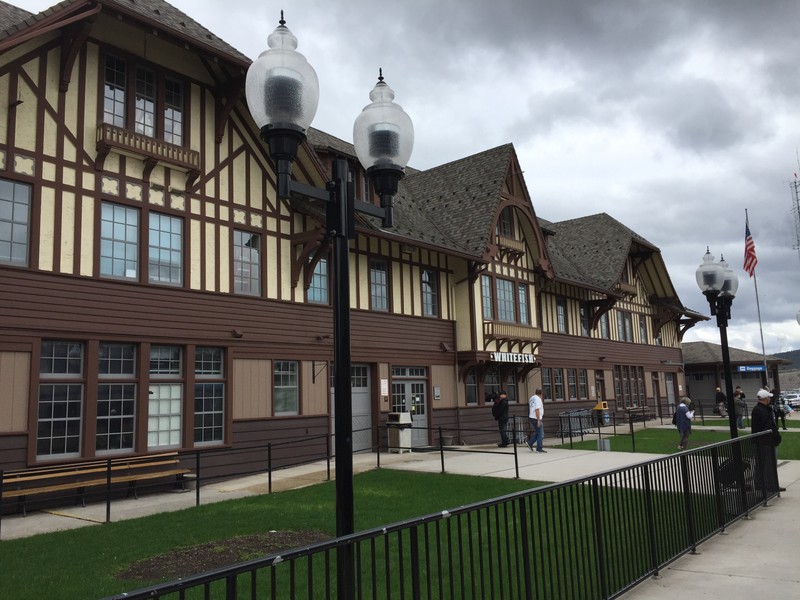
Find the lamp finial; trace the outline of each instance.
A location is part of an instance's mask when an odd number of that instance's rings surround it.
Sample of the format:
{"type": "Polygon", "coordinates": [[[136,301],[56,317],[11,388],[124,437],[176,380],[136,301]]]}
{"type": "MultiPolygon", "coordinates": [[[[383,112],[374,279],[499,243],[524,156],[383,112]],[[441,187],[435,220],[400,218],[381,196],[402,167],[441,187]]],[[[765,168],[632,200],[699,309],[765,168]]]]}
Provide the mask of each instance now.
{"type": "Polygon", "coordinates": [[[379,68],[379,75],[378,80],[379,82],[383,82],[384,80],[384,78],[382,74],[382,68],[379,68]]]}
{"type": "Polygon", "coordinates": [[[279,23],[282,26],[286,25],[285,24],[284,16],[284,12],[285,11],[281,10],[281,17],[279,23]]]}

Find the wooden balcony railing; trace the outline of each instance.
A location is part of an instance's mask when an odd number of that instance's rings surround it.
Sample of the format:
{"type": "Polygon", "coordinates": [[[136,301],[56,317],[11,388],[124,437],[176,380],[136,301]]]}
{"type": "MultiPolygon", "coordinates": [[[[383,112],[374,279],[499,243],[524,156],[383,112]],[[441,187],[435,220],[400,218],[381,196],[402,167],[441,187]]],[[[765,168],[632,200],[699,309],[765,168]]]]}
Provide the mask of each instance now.
{"type": "Polygon", "coordinates": [[[483,322],[484,336],[487,339],[517,340],[524,343],[540,342],[542,332],[540,328],[527,325],[513,323],[491,322],[483,322]]]}
{"type": "Polygon", "coordinates": [[[106,157],[112,149],[122,153],[140,157],[146,163],[144,179],[147,180],[152,169],[159,163],[165,163],[172,167],[188,172],[187,189],[200,174],[200,155],[198,151],[189,149],[105,123],[97,128],[96,148],[98,153],[96,160],[96,169],[101,171],[106,157]]]}

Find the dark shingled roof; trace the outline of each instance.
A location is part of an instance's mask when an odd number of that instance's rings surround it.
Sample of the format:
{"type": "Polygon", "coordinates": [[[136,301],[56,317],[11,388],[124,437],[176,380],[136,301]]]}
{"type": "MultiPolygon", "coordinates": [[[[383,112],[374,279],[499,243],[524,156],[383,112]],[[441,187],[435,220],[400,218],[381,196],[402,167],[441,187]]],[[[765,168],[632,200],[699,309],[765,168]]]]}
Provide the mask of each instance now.
{"type": "MultiPolygon", "coordinates": [[[[15,25],[16,26],[32,16],[32,13],[7,3],[0,1],[0,32],[6,32],[8,30],[12,29],[16,31],[15,25]]],[[[0,38],[5,37],[0,33],[0,38]]]]}
{"type": "MultiPolygon", "coordinates": [[[[486,249],[502,187],[514,151],[511,143],[496,148],[423,171],[407,168],[395,199],[395,226],[390,230],[395,234],[481,259],[486,249]]],[[[315,148],[350,157],[356,157],[353,145],[317,129],[308,128],[308,142],[315,148]]],[[[364,217],[364,221],[378,228],[379,220],[364,217]]]]}
{"type": "Polygon", "coordinates": [[[558,278],[609,290],[619,281],[628,256],[635,245],[657,253],[658,248],[636,233],[606,213],[598,214],[554,223],[539,219],[541,228],[555,233],[547,237],[548,249],[555,273],[558,278]]]}
{"type": "MultiPolygon", "coordinates": [[[[707,342],[685,342],[681,344],[684,364],[688,366],[695,364],[722,364],[722,353],[720,345],[707,342]]],[[[764,355],[731,347],[729,347],[730,360],[732,364],[742,363],[753,364],[763,364],[764,355]]],[[[791,362],[774,356],[767,355],[766,359],[768,363],[777,364],[789,364],[791,362]]]]}
{"type": "MultiPolygon", "coordinates": [[[[249,65],[252,61],[243,54],[175,7],[162,0],[96,0],[101,4],[131,15],[143,17],[147,20],[154,21],[164,28],[181,36],[191,38],[197,45],[204,45],[244,65],[249,65]]],[[[11,23],[8,27],[1,25],[3,31],[0,35],[0,39],[13,35],[24,28],[28,27],[60,10],[80,1],[81,0],[65,0],[35,15],[10,6],[20,13],[25,13],[24,22],[11,23]]]]}

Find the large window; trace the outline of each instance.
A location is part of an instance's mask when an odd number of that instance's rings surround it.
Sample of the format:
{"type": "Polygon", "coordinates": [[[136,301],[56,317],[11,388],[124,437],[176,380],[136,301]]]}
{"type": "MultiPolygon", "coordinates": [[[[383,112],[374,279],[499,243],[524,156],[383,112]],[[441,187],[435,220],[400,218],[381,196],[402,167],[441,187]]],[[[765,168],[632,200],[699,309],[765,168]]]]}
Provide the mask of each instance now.
{"type": "Polygon", "coordinates": [[[526,325],[530,324],[530,314],[528,296],[528,286],[523,283],[518,283],[518,290],[519,314],[519,322],[526,325]]]}
{"type": "Polygon", "coordinates": [[[515,237],[514,232],[514,216],[512,207],[508,206],[502,210],[498,219],[496,233],[501,236],[509,238],[515,237]]]}
{"type": "Polygon", "coordinates": [[[150,347],[150,361],[149,372],[151,384],[149,389],[147,443],[150,449],[159,448],[180,447],[182,439],[182,410],[183,404],[182,363],[182,351],[180,347],[172,346],[155,346],[150,347]]]}
{"type": "Polygon", "coordinates": [[[426,316],[439,316],[439,296],[438,275],[436,271],[431,269],[423,269],[421,273],[422,302],[423,308],[423,314],[426,316]]]}
{"type": "Polygon", "coordinates": [[[543,395],[542,400],[546,399],[551,400],[555,397],[553,395],[552,378],[552,373],[553,369],[549,368],[542,368],[542,385],[543,395]]]}
{"type": "Polygon", "coordinates": [[[308,292],[308,301],[314,303],[329,304],[329,281],[328,262],[327,257],[322,256],[317,262],[314,268],[308,292]]]}
{"type": "Polygon", "coordinates": [[[0,263],[7,263],[24,266],[28,265],[28,256],[30,217],[30,203],[31,189],[29,185],[2,179],[0,179],[0,263]]]}
{"type": "Polygon", "coordinates": [[[159,283],[178,286],[182,284],[182,258],[183,246],[182,219],[162,214],[151,212],[149,216],[149,260],[148,264],[149,278],[150,283],[159,283]]]}
{"type": "Polygon", "coordinates": [[[493,303],[493,289],[491,276],[486,275],[481,275],[482,308],[483,320],[493,320],[494,316],[493,303]]]}
{"type": "Polygon", "coordinates": [[[477,372],[476,368],[472,368],[467,371],[465,378],[466,401],[467,405],[474,405],[478,404],[478,395],[477,372]]]}
{"type": "Polygon", "coordinates": [[[516,312],[514,282],[507,280],[498,278],[496,282],[497,288],[497,300],[498,320],[508,322],[516,322],[516,312]]]}
{"type": "Polygon", "coordinates": [[[101,276],[125,279],[138,280],[138,247],[139,213],[137,209],[116,204],[104,202],[101,209],[100,271],[101,276]]]}
{"type": "Polygon", "coordinates": [[[580,311],[580,326],[581,330],[580,332],[581,336],[589,336],[590,328],[590,310],[588,305],[584,302],[582,302],[579,309],[580,311]]]}
{"type": "Polygon", "coordinates": [[[370,302],[372,310],[381,311],[389,311],[388,269],[388,265],[386,261],[381,259],[370,259],[369,264],[370,290],[370,302]]]}
{"type": "Polygon", "coordinates": [[[104,122],[122,128],[131,127],[137,133],[151,137],[157,137],[169,143],[183,145],[185,91],[183,82],[175,78],[164,75],[153,69],[131,63],[121,58],[109,55],[105,59],[104,82],[104,97],[103,118],[104,122]]]}
{"type": "Polygon", "coordinates": [[[619,341],[633,342],[632,314],[626,311],[617,311],[617,319],[618,337],[619,341]]]}
{"type": "Polygon", "coordinates": [[[136,391],[136,349],[132,344],[101,343],[99,349],[96,437],[96,449],[98,453],[119,451],[134,450],[134,434],[136,391]]]}
{"type": "Polygon", "coordinates": [[[599,321],[600,327],[600,332],[601,338],[606,339],[610,339],[610,333],[608,313],[604,312],[600,317],[599,321]]]}
{"type": "Polygon", "coordinates": [[[577,377],[577,369],[571,368],[567,369],[568,385],[568,400],[577,400],[578,396],[577,377]]]}
{"type": "Polygon", "coordinates": [[[617,400],[618,405],[628,407],[636,405],[644,405],[646,402],[644,378],[644,367],[638,366],[616,365],[614,371],[614,381],[617,400]]]}
{"type": "Polygon", "coordinates": [[[260,295],[261,291],[260,280],[261,275],[260,236],[254,233],[238,230],[234,230],[233,242],[234,248],[234,292],[239,294],[260,295]]]}
{"type": "Polygon", "coordinates": [[[297,361],[276,360],[274,364],[274,415],[294,415],[299,414],[299,370],[297,361]]]}
{"type": "Polygon", "coordinates": [[[565,297],[558,297],[556,300],[557,324],[557,333],[568,333],[567,308],[567,301],[565,297]]]}
{"type": "Polygon", "coordinates": [[[81,343],[62,341],[43,341],[41,346],[40,361],[40,381],[38,399],[38,410],[36,443],[37,457],[61,457],[76,456],[80,455],[83,408],[84,384],[84,347],[81,343]]]}
{"type": "Polygon", "coordinates": [[[644,343],[645,344],[649,342],[647,326],[647,319],[645,315],[639,315],[639,339],[640,343],[644,343]]]}
{"type": "Polygon", "coordinates": [[[552,372],[553,372],[553,394],[554,392],[553,400],[565,400],[564,380],[564,376],[563,369],[559,368],[555,368],[552,372]]]}
{"type": "Polygon", "coordinates": [[[223,354],[223,350],[219,348],[197,347],[195,357],[195,388],[194,399],[195,409],[194,432],[194,440],[197,445],[222,442],[224,438],[224,408],[225,388],[223,354]]]}

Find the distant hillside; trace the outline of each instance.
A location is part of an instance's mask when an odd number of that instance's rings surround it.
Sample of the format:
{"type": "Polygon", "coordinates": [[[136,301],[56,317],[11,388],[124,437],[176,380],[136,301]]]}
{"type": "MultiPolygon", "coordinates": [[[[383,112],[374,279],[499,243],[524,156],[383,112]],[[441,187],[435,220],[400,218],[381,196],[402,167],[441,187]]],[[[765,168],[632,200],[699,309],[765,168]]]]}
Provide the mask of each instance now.
{"type": "Polygon", "coordinates": [[[793,364],[787,365],[783,365],[779,368],[782,370],[793,370],[800,369],[800,350],[795,350],[791,351],[778,353],[773,354],[772,356],[790,361],[793,364]]]}

